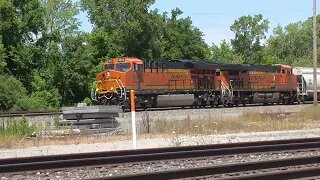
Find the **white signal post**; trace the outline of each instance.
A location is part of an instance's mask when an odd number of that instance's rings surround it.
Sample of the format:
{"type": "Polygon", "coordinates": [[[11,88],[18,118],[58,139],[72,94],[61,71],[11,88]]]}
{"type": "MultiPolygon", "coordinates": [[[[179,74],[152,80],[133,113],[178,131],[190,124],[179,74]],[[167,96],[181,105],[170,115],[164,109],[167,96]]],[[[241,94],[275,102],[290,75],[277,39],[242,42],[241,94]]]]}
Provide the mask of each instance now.
{"type": "Polygon", "coordinates": [[[313,0],[313,105],[316,106],[317,106],[317,72],[317,13],[316,4],[316,0],[313,0]]]}
{"type": "Polygon", "coordinates": [[[136,126],[135,111],[135,99],[134,90],[131,90],[130,92],[131,108],[132,124],[132,143],[133,149],[136,149],[137,147],[137,143],[136,130],[136,126]]]}

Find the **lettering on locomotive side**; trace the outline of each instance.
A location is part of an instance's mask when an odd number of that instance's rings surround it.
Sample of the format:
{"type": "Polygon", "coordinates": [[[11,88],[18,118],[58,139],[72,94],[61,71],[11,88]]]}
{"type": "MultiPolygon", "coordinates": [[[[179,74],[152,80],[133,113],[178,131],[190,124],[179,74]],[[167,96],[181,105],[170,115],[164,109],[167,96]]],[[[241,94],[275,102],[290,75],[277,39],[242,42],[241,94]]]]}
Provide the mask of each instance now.
{"type": "Polygon", "coordinates": [[[183,74],[185,75],[181,74],[172,74],[171,77],[171,79],[186,79],[187,77],[187,75],[183,74]]]}
{"type": "Polygon", "coordinates": [[[249,81],[263,81],[264,79],[264,77],[262,76],[249,76],[249,81]]]}

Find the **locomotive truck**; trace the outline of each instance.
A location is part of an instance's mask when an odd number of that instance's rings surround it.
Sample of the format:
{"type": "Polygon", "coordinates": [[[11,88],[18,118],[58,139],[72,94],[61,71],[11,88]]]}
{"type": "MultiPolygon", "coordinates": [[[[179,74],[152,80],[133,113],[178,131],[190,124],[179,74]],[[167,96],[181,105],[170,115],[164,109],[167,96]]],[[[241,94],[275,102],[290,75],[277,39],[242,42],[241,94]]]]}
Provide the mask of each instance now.
{"type": "Polygon", "coordinates": [[[149,107],[175,107],[173,106],[198,108],[208,106],[214,107],[223,106],[234,106],[259,103],[264,104],[292,104],[297,101],[298,103],[305,96],[301,82],[301,74],[299,83],[298,75],[294,74],[292,66],[282,65],[261,65],[239,64],[220,64],[204,61],[179,60],[165,61],[144,61],[137,58],[127,57],[121,58],[114,58],[105,62],[103,71],[97,74],[94,88],[91,95],[93,100],[99,104],[104,105],[120,105],[125,109],[130,108],[130,102],[129,97],[130,90],[135,90],[135,100],[136,106],[145,109],[149,107]]]}

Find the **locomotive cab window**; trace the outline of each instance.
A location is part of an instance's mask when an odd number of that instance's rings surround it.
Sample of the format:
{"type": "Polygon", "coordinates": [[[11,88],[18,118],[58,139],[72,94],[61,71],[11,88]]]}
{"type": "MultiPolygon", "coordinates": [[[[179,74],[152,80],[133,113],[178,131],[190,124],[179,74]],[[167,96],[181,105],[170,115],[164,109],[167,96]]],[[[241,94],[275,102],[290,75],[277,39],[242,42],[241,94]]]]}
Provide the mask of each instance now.
{"type": "Polygon", "coordinates": [[[143,65],[144,64],[138,64],[134,63],[134,71],[143,71],[144,70],[143,65]]]}
{"type": "Polygon", "coordinates": [[[163,73],[165,68],[165,64],[163,63],[161,63],[161,65],[162,73],[163,73]]]}
{"type": "Polygon", "coordinates": [[[216,69],[216,76],[220,76],[220,69],[216,69]]]}
{"type": "Polygon", "coordinates": [[[105,66],[105,70],[114,70],[115,68],[114,64],[106,64],[105,66]]]}
{"type": "Polygon", "coordinates": [[[117,70],[123,72],[125,72],[129,70],[130,68],[130,63],[118,63],[117,66],[117,70]]]}

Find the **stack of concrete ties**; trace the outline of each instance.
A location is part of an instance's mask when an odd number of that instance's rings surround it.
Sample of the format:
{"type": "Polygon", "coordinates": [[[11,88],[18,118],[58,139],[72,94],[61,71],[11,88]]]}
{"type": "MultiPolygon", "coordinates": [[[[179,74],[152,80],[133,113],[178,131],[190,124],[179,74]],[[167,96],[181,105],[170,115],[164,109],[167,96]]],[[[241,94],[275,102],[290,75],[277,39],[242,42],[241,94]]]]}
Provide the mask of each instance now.
{"type": "Polygon", "coordinates": [[[119,126],[119,124],[116,120],[115,117],[119,117],[119,113],[121,113],[123,109],[119,106],[88,106],[78,105],[78,107],[64,107],[62,108],[63,112],[63,120],[59,123],[62,125],[71,125],[75,128],[82,130],[87,129],[92,129],[111,128],[115,128],[119,126]]]}

